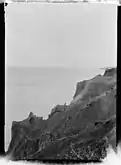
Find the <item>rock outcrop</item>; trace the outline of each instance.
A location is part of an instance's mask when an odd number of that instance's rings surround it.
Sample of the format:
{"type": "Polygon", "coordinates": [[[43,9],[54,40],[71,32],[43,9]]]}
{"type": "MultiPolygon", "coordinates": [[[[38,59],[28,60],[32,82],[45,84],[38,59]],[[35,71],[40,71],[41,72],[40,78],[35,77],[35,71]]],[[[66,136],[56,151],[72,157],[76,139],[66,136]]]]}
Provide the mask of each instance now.
{"type": "Polygon", "coordinates": [[[52,109],[48,119],[44,120],[40,117],[35,116],[32,112],[29,115],[25,120],[17,122],[13,122],[11,132],[12,132],[11,141],[8,150],[6,154],[11,156],[12,159],[36,159],[40,160],[45,159],[67,159],[96,160],[103,159],[106,155],[106,149],[110,144],[115,150],[116,146],[116,84],[116,68],[111,68],[113,69],[106,70],[103,76],[99,75],[89,80],[85,80],[77,83],[77,88],[74,96],[72,102],[68,105],[58,105],[52,109]]]}
{"type": "Polygon", "coordinates": [[[68,106],[67,107],[66,103],[63,105],[57,105],[52,109],[50,115],[49,113],[49,118],[56,114],[60,112],[62,112],[66,111],[68,106]]]}
{"type": "Polygon", "coordinates": [[[109,68],[111,69],[106,69],[105,74],[104,72],[104,76],[112,76],[116,75],[117,69],[118,68],[109,68]]]}

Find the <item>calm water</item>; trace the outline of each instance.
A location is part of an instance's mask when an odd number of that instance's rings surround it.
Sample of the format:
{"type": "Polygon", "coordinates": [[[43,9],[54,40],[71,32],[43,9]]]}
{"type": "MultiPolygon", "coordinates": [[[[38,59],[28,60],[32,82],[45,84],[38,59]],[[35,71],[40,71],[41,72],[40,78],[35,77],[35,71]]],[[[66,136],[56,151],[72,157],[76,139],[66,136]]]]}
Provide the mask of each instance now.
{"type": "Polygon", "coordinates": [[[5,120],[6,124],[5,129],[5,143],[6,147],[4,148],[7,148],[10,141],[11,136],[10,134],[11,124],[13,120],[17,121],[22,120],[27,117],[30,111],[34,112],[36,115],[45,117],[46,118],[48,114],[55,105],[59,104],[63,104],[66,102],[67,104],[71,101],[75,91],[76,87],[76,83],[81,80],[90,78],[96,75],[97,74],[102,73],[102,70],[96,69],[75,69],[55,68],[7,68],[6,71],[6,102],[5,100],[6,107],[5,112],[6,110],[5,120]]]}

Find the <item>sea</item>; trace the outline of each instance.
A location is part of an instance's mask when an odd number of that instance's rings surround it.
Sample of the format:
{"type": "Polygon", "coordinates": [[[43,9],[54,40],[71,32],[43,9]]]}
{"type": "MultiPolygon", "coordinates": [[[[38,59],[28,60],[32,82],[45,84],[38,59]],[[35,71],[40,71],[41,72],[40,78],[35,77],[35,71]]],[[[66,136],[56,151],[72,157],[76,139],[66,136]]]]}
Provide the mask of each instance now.
{"type": "Polygon", "coordinates": [[[28,117],[29,113],[29,112],[33,112],[34,114],[38,116],[42,116],[46,119],[54,106],[58,104],[64,104],[64,103],[68,104],[72,101],[74,93],[75,93],[76,87],[77,82],[81,81],[85,79],[89,79],[97,75],[98,74],[103,74],[104,70],[99,69],[95,68],[91,69],[92,68],[72,68],[52,67],[6,67],[5,72],[5,151],[7,150],[11,139],[11,129],[12,121],[20,121],[28,117]]]}

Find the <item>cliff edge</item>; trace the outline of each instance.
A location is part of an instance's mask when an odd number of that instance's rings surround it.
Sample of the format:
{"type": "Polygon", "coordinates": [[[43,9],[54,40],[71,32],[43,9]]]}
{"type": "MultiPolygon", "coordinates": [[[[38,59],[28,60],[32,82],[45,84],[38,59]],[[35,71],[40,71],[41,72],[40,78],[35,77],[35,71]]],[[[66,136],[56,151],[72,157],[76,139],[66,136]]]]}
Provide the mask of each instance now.
{"type": "Polygon", "coordinates": [[[103,76],[99,75],[91,79],[78,82],[74,96],[70,104],[58,105],[52,109],[51,113],[48,115],[48,119],[44,120],[42,117],[38,117],[31,112],[30,113],[27,118],[20,122],[15,121],[12,123],[11,134],[11,141],[8,150],[6,154],[11,156],[12,159],[16,160],[35,159],[39,160],[46,159],[70,159],[93,160],[98,160],[103,159],[106,155],[106,150],[110,144],[116,150],[116,87],[117,89],[116,82],[116,68],[111,68],[106,70],[103,76]]]}

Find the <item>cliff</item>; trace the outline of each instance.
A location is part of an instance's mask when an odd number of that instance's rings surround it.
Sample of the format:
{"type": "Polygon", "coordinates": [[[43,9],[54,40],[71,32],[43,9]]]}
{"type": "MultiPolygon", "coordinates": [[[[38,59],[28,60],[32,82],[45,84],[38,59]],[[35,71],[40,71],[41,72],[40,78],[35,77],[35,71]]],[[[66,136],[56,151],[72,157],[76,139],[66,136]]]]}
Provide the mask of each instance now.
{"type": "Polygon", "coordinates": [[[67,159],[96,160],[103,159],[106,155],[106,149],[110,144],[116,150],[116,68],[106,70],[103,76],[99,75],[89,80],[85,80],[77,83],[76,91],[72,101],[69,105],[58,105],[54,107],[46,120],[41,117],[36,117],[31,111],[27,118],[22,121],[12,123],[11,134],[12,132],[11,141],[8,150],[6,154],[11,156],[12,159],[49,159],[67,159]]]}

